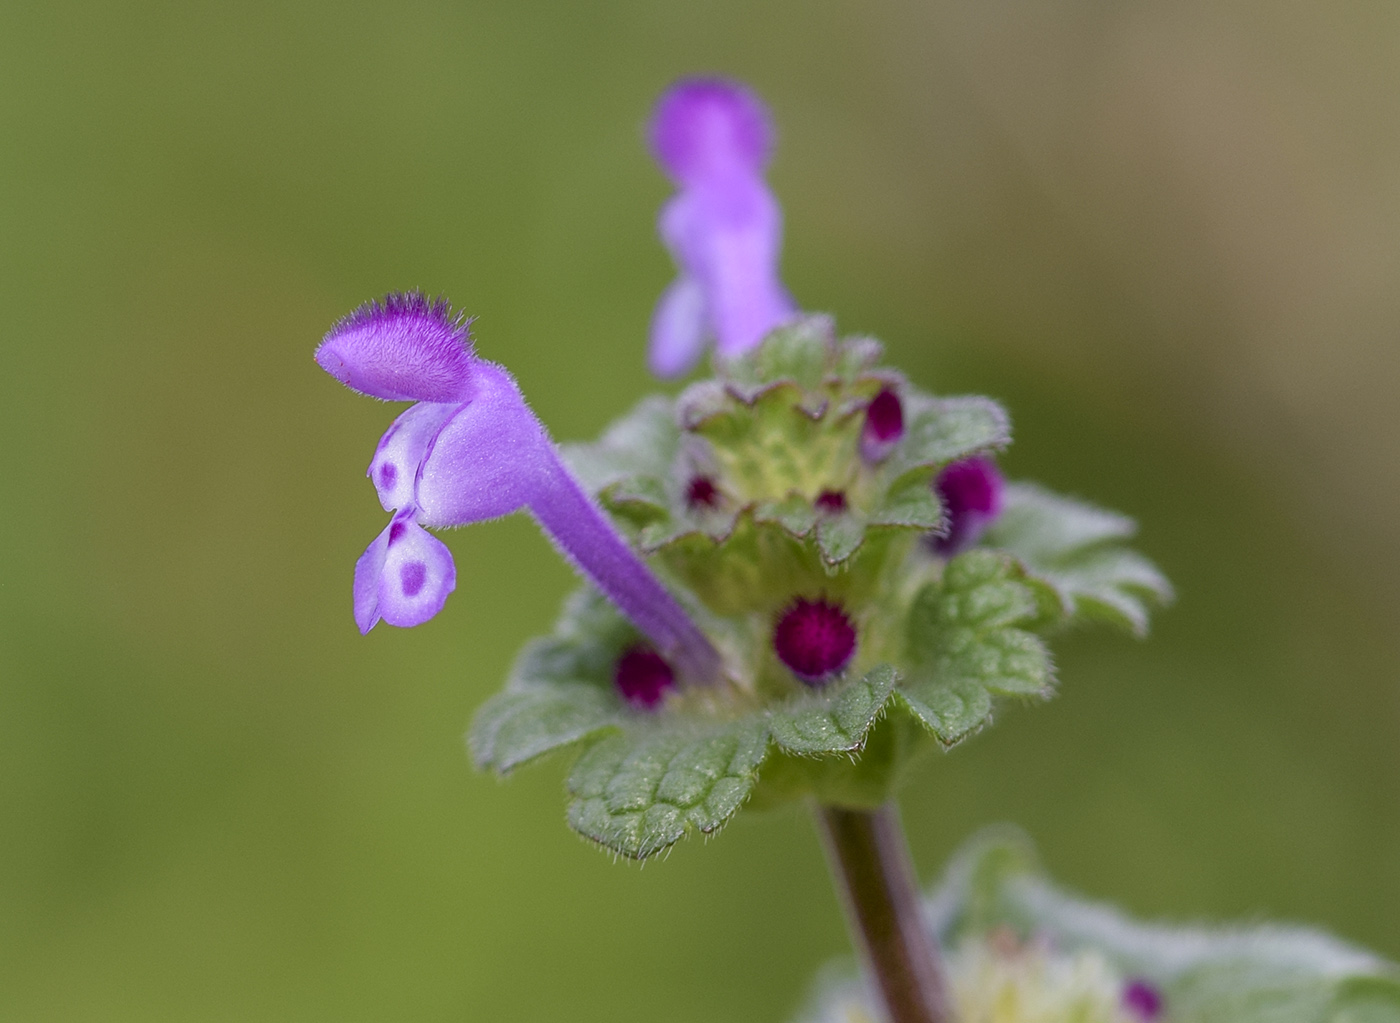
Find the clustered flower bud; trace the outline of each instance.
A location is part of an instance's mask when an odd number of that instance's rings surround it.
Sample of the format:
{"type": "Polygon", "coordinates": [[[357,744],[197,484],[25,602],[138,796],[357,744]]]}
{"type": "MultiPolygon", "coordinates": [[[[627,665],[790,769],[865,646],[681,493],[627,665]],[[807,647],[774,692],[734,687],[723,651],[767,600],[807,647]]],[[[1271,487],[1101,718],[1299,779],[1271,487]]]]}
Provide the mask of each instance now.
{"type": "Polygon", "coordinates": [[[692,510],[709,510],[718,507],[721,502],[721,494],[713,478],[707,475],[698,475],[691,478],[687,485],[685,497],[687,506],[692,510]]]}
{"type": "Polygon", "coordinates": [[[888,387],[881,390],[871,401],[866,411],[866,417],[861,439],[861,452],[866,461],[873,463],[880,462],[892,452],[904,433],[903,407],[898,395],[888,387]]]}
{"type": "Polygon", "coordinates": [[[935,487],[943,502],[947,517],[947,532],[931,537],[931,545],[938,554],[949,557],[975,544],[989,525],[997,518],[1001,511],[1004,482],[996,464],[990,458],[979,456],[956,462],[944,468],[935,481],[935,487]]]}
{"type": "Polygon", "coordinates": [[[842,671],[850,662],[855,652],[857,639],[854,625],[839,604],[822,599],[798,598],[781,613],[773,633],[774,649],[780,661],[805,683],[815,686],[823,684],[842,671]]]}
{"type": "Polygon", "coordinates": [[[634,645],[625,651],[619,659],[614,676],[615,683],[620,693],[629,704],[642,709],[652,709],[658,705],[675,683],[674,673],[670,665],[655,650],[643,645],[634,645]]]}

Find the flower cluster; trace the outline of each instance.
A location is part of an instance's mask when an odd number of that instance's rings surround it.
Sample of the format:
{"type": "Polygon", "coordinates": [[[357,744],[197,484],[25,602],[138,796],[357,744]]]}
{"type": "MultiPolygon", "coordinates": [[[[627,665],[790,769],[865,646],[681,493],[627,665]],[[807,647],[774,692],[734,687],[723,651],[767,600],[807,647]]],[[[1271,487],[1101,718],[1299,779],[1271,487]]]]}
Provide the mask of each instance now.
{"type": "MultiPolygon", "coordinates": [[[[1270,924],[1205,927],[1142,922],[1059,887],[1046,876],[1026,836],[1003,827],[973,837],[953,858],[941,882],[924,904],[924,918],[947,954],[948,975],[958,1023],[1165,1023],[1208,1020],[1235,1023],[1334,1023],[1352,1020],[1400,1020],[1400,971],[1377,956],[1311,929],[1270,924]]],[[[875,1023],[884,1018],[870,984],[843,963],[828,968],[815,986],[809,1004],[797,1017],[800,1023],[875,1023]]]]}
{"type": "MultiPolygon", "coordinates": [[[[1063,950],[1044,940],[1024,940],[1013,929],[1002,927],[988,934],[968,937],[949,953],[947,962],[958,1023],[1155,1023],[1162,1018],[1163,998],[1158,988],[1141,978],[1124,979],[1100,951],[1090,948],[1063,950]]],[[[811,1013],[804,1017],[801,1023],[877,1023],[882,1018],[863,984],[840,984],[823,991],[811,1013]]]]}
{"type": "Polygon", "coordinates": [[[470,738],[477,763],[503,773],[554,748],[583,747],[569,780],[573,827],[624,856],[648,857],[691,831],[714,832],[748,799],[770,803],[803,796],[845,805],[880,804],[914,751],[929,743],[950,747],[987,724],[999,702],[1048,697],[1054,680],[1043,634],[1094,617],[1143,631],[1149,608],[1170,593],[1160,573],[1125,546],[1131,522],[1031,486],[1004,482],[993,457],[1011,441],[1005,411],[985,397],[933,397],[881,361],[881,345],[866,337],[840,337],[830,319],[801,312],[779,280],[781,214],[762,176],[773,146],[767,111],[750,92],[730,82],[683,81],[661,99],[649,132],[655,156],[679,188],[662,212],[660,230],[681,272],[658,306],[651,332],[650,365],[662,377],[685,373],[712,339],[714,372],[675,395],[648,398],[591,444],[557,446],[526,404],[509,372],[475,354],[466,321],[419,294],[395,295],[358,309],[331,329],[315,356],[325,370],[355,391],[385,400],[413,402],[381,439],[368,473],[391,520],[355,566],[354,611],[358,627],[419,625],[440,611],[456,580],[451,553],[423,527],[458,526],[526,509],[589,583],[568,602],[554,634],[527,647],[504,691],[480,712],[470,738]]]}

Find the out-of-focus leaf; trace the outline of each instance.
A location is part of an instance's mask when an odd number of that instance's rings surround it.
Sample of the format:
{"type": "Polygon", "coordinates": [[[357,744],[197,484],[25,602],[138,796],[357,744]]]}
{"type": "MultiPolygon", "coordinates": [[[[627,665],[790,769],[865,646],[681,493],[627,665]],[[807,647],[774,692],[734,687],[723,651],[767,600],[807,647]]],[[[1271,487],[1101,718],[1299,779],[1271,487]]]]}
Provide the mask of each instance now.
{"type": "Polygon", "coordinates": [[[1035,484],[1008,484],[1001,515],[985,534],[984,543],[1011,552],[1054,593],[1060,605],[1060,617],[1068,622],[1102,620],[1125,627],[1139,636],[1146,633],[1151,609],[1171,601],[1172,590],[1168,581],[1150,561],[1123,545],[1137,531],[1132,519],[1051,493],[1035,484]]]}

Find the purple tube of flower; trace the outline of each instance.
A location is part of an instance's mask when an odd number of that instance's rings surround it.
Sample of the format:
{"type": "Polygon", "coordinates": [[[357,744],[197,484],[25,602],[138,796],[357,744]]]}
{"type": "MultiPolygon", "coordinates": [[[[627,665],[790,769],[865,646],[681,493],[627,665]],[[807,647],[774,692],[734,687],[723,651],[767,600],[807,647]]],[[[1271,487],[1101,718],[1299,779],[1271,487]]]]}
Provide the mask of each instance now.
{"type": "Polygon", "coordinates": [[[566,469],[542,424],[530,411],[508,371],[473,354],[465,320],[452,317],[446,304],[408,293],[365,305],[333,327],[315,354],[319,365],[352,389],[378,398],[418,402],[398,417],[381,440],[368,470],[384,509],[395,512],[391,522],[360,558],[355,571],[354,601],[356,624],[366,633],[381,619],[398,626],[415,626],[437,614],[455,585],[455,568],[448,548],[421,527],[465,525],[528,509],[566,557],[626,614],[662,655],[674,662],[686,678],[705,682],[717,674],[720,658],[710,643],[566,469]]]}
{"type": "Polygon", "coordinates": [[[757,345],[766,334],[798,311],[777,276],[782,226],[780,209],[762,177],[772,146],[772,131],[764,104],[742,85],[721,79],[698,78],[679,81],[660,99],[650,125],[650,141],[655,157],[680,190],[662,209],[658,228],[681,273],[662,296],[652,320],[649,365],[658,376],[680,376],[695,364],[708,337],[713,337],[721,357],[734,359],[757,345]]]}

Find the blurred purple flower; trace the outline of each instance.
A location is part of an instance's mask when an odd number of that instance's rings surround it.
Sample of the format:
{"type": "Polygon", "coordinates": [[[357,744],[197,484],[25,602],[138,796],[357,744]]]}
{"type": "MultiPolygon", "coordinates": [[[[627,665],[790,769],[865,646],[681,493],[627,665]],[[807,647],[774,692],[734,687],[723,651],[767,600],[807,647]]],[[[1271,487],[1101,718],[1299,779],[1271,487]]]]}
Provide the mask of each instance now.
{"type": "Polygon", "coordinates": [[[950,557],[975,544],[985,530],[1001,512],[1004,481],[994,461],[987,457],[976,456],[946,466],[939,474],[934,484],[943,502],[947,514],[948,528],[944,535],[929,537],[934,550],[945,557],[950,557]]]}
{"type": "Polygon", "coordinates": [[[659,230],[681,273],[661,297],[652,320],[649,365],[655,374],[665,377],[682,375],[696,363],[707,338],[714,337],[720,357],[736,358],[757,345],[768,332],[794,315],[797,310],[777,276],[781,243],[781,212],[762,176],[772,145],[772,131],[764,104],[743,85],[721,79],[699,78],[680,80],[661,97],[650,125],[651,147],[656,158],[680,190],[662,209],[659,230]]]}
{"type": "Polygon", "coordinates": [[[1150,1023],[1160,1017],[1163,1007],[1163,999],[1159,990],[1147,981],[1140,979],[1134,979],[1127,984],[1123,992],[1122,999],[1123,1005],[1135,1019],[1150,1023]]]}
{"type": "Polygon", "coordinates": [[[366,304],[334,326],[315,353],[318,364],[355,391],[386,400],[416,400],[384,433],[368,471],[384,508],[397,514],[355,565],[354,619],[365,634],[381,619],[399,627],[421,624],[439,611],[455,585],[455,569],[449,549],[421,527],[463,526],[528,508],[563,554],[627,615],[659,652],[676,663],[688,677],[705,680],[717,672],[718,654],[670,594],[640,560],[562,463],[553,443],[505,369],[474,356],[465,320],[452,316],[446,303],[413,293],[366,304]]]}

